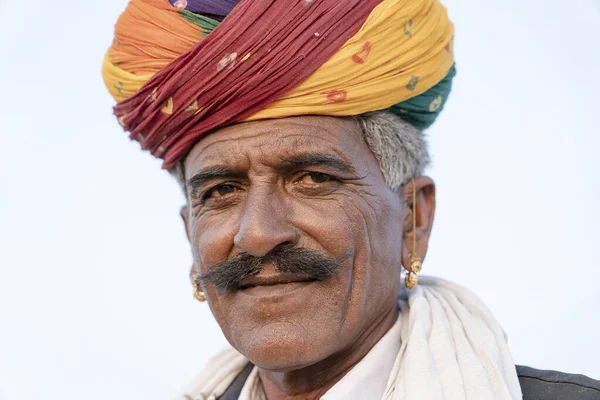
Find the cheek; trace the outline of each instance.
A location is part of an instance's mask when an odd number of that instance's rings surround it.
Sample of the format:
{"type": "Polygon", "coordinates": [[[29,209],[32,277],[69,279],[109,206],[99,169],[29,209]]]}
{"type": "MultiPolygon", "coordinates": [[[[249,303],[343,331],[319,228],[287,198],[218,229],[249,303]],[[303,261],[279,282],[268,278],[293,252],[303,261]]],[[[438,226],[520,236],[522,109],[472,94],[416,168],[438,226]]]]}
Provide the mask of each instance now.
{"type": "Polygon", "coordinates": [[[389,199],[383,198],[378,198],[379,202],[375,204],[371,203],[373,218],[368,224],[368,231],[371,260],[368,271],[364,273],[368,280],[365,284],[369,312],[376,317],[379,310],[387,310],[396,302],[398,291],[400,287],[400,280],[402,248],[402,223],[400,201],[394,198],[389,199]]]}
{"type": "Polygon", "coordinates": [[[195,261],[202,272],[206,272],[207,267],[228,258],[232,250],[233,241],[238,229],[238,219],[235,213],[226,214],[211,216],[202,216],[195,220],[192,226],[192,233],[191,237],[192,249],[195,261]]]}
{"type": "MultiPolygon", "coordinates": [[[[354,207],[352,199],[348,195],[340,194],[330,198],[306,201],[294,200],[287,209],[288,221],[299,233],[299,247],[315,250],[329,257],[354,257],[360,234],[364,227],[353,209],[354,207]]],[[[339,273],[346,273],[347,268],[339,273]]],[[[345,264],[349,264],[350,260],[346,260],[345,264]]]]}
{"type": "MultiPolygon", "coordinates": [[[[205,273],[209,267],[230,257],[233,247],[233,241],[238,229],[237,220],[237,216],[234,212],[227,215],[202,216],[196,219],[192,227],[192,231],[191,240],[195,266],[201,273],[205,273]]],[[[231,319],[230,304],[228,304],[226,297],[219,293],[210,285],[205,288],[205,294],[207,298],[207,302],[216,320],[220,326],[226,338],[231,341],[230,339],[232,335],[230,327],[232,323],[231,319]]]]}
{"type": "Polygon", "coordinates": [[[372,324],[390,310],[395,301],[399,287],[399,280],[401,257],[401,241],[402,225],[400,215],[400,202],[393,197],[385,197],[385,194],[375,196],[348,196],[342,207],[347,220],[347,226],[344,232],[354,247],[354,254],[353,267],[349,277],[350,285],[345,319],[346,329],[352,332],[360,332],[366,324],[372,324]]]}
{"type": "Polygon", "coordinates": [[[328,303],[337,305],[335,320],[345,325],[337,327],[348,333],[357,327],[357,323],[369,300],[370,277],[377,263],[377,257],[373,255],[372,234],[373,227],[380,223],[377,219],[377,215],[364,199],[351,192],[341,192],[329,199],[322,199],[296,206],[293,216],[294,224],[303,231],[303,242],[300,246],[318,250],[330,256],[346,256],[344,266],[330,283],[328,293],[323,293],[323,301],[328,303]]]}
{"type": "Polygon", "coordinates": [[[384,266],[388,266],[394,270],[399,268],[401,262],[402,244],[403,224],[401,203],[399,199],[393,197],[388,199],[384,198],[380,199],[380,203],[374,206],[375,212],[375,219],[374,223],[370,225],[370,234],[373,239],[372,247],[382,259],[384,266]]]}
{"type": "Polygon", "coordinates": [[[380,213],[370,204],[368,200],[350,192],[336,194],[334,199],[321,201],[312,205],[307,205],[303,208],[297,207],[298,213],[295,215],[298,219],[297,225],[301,227],[308,235],[320,244],[327,250],[336,255],[353,254],[366,251],[370,253],[372,238],[377,235],[381,225],[388,217],[380,213]]]}

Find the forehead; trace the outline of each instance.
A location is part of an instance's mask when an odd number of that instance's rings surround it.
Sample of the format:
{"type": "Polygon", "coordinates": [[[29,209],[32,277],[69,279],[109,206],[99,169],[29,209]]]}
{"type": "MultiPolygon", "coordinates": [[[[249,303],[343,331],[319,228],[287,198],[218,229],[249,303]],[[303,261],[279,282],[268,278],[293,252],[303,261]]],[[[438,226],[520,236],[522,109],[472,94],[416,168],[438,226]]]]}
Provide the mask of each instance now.
{"type": "Polygon", "coordinates": [[[301,116],[241,123],[212,133],[198,142],[186,157],[185,164],[186,175],[192,175],[198,168],[209,165],[228,165],[243,168],[256,159],[266,164],[297,155],[304,155],[316,152],[336,155],[348,162],[355,163],[366,157],[372,156],[358,124],[351,119],[320,116],[301,116]]]}

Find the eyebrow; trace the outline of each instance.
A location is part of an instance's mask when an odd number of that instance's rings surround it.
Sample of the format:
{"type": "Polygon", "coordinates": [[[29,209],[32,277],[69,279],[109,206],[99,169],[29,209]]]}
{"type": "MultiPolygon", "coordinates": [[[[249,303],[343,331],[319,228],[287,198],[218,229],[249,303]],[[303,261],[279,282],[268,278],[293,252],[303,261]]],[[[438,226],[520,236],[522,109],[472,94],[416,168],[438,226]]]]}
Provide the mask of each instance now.
{"type": "Polygon", "coordinates": [[[356,172],[354,167],[347,162],[337,157],[330,154],[324,154],[319,153],[315,154],[311,154],[294,156],[290,158],[284,159],[282,163],[286,169],[296,169],[313,166],[326,166],[337,170],[342,173],[351,174],[355,174],[356,172]]]}
{"type": "Polygon", "coordinates": [[[193,193],[206,184],[211,181],[217,180],[238,179],[242,179],[246,177],[245,173],[236,169],[224,166],[215,166],[206,168],[193,175],[186,183],[187,192],[193,193]]]}
{"type": "MultiPolygon", "coordinates": [[[[298,169],[313,166],[327,166],[345,174],[355,174],[355,168],[350,164],[339,158],[329,154],[318,154],[311,154],[294,156],[282,160],[283,169],[298,169]]],[[[194,193],[211,181],[233,179],[243,179],[247,177],[247,174],[240,170],[225,166],[213,166],[201,170],[192,176],[186,183],[187,192],[194,193]]]]}

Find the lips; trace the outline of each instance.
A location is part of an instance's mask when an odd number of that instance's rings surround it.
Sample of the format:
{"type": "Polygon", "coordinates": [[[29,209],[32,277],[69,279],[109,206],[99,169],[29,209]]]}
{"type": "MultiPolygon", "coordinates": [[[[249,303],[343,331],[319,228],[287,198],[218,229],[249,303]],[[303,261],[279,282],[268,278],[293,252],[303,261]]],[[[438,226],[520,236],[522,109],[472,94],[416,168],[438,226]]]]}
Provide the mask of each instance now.
{"type": "Polygon", "coordinates": [[[317,279],[304,274],[276,274],[274,275],[262,276],[258,275],[245,278],[240,282],[239,289],[243,290],[255,287],[270,286],[290,284],[292,283],[311,282],[317,280],[317,279]]]}

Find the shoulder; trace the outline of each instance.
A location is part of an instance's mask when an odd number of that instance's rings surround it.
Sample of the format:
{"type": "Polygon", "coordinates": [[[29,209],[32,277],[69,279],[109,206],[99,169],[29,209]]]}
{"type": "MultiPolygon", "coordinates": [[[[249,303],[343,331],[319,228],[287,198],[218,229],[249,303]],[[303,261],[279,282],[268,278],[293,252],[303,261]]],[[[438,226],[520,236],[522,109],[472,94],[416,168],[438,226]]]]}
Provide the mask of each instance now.
{"type": "Polygon", "coordinates": [[[570,374],[556,371],[546,370],[540,370],[525,366],[516,366],[518,376],[523,395],[523,400],[561,400],[565,399],[574,400],[600,400],[600,381],[595,380],[583,375],[577,374],[570,374]]]}

